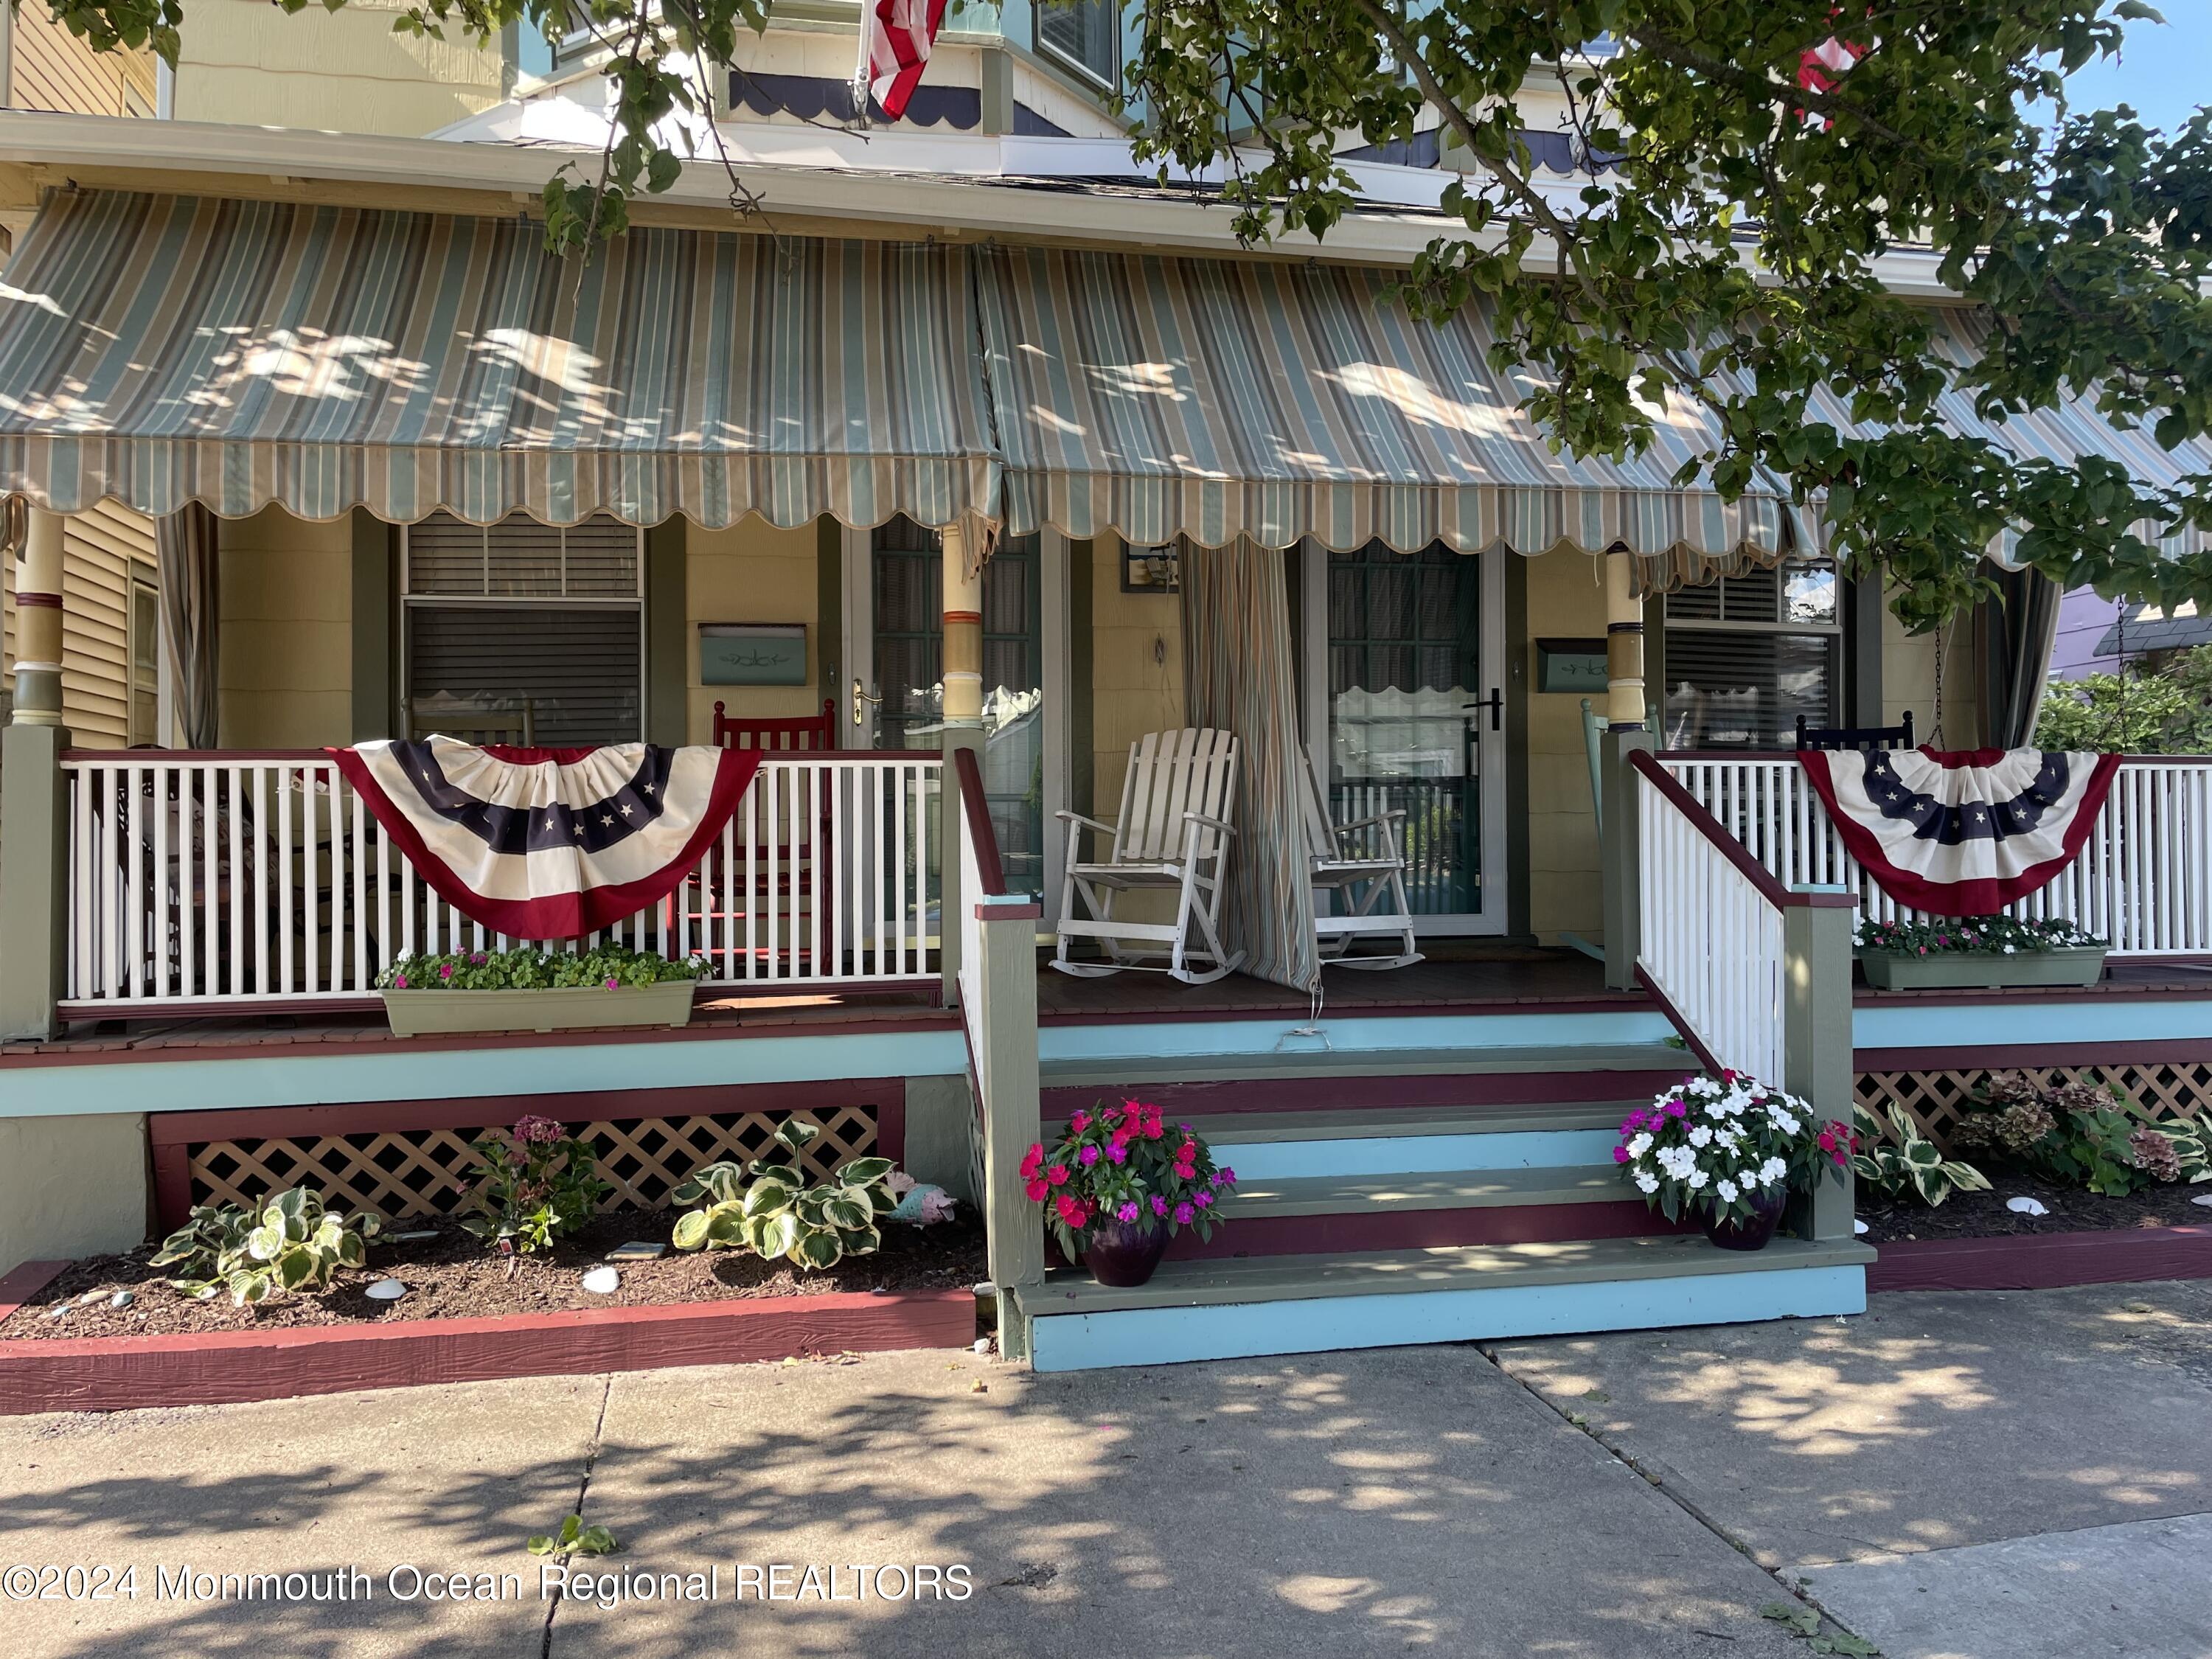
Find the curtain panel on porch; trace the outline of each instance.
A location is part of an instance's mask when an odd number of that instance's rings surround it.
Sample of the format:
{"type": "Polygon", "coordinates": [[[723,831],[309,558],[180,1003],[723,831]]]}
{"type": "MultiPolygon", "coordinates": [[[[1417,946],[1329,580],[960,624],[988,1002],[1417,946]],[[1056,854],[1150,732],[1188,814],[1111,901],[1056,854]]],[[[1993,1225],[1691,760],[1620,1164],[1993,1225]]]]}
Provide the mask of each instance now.
{"type": "Polygon", "coordinates": [[[197,500],[226,518],[275,505],[321,520],[362,504],[386,521],[412,523],[442,507],[475,524],[522,512],[546,524],[571,525],[600,513],[647,526],[677,514],[719,528],[754,512],[787,527],[827,514],[864,527],[900,514],[931,526],[988,510],[997,497],[995,450],[976,373],[971,285],[957,251],[908,245],[637,228],[585,262],[550,258],[536,222],[97,191],[52,196],[15,249],[0,307],[0,487],[66,513],[110,495],[158,517],[197,500]]]}
{"type": "Polygon", "coordinates": [[[1180,591],[1188,716],[1194,726],[1232,731],[1241,749],[1235,836],[1229,848],[1224,933],[1230,950],[1246,952],[1243,972],[1311,992],[1319,987],[1320,965],[1300,771],[1308,763],[1299,739],[1285,553],[1242,539],[1221,547],[1191,550],[1182,561],[1180,591]]]}
{"type": "Polygon", "coordinates": [[[213,749],[219,746],[219,521],[206,507],[194,501],[155,522],[161,618],[167,650],[167,666],[179,741],[186,749],[213,749]]]}

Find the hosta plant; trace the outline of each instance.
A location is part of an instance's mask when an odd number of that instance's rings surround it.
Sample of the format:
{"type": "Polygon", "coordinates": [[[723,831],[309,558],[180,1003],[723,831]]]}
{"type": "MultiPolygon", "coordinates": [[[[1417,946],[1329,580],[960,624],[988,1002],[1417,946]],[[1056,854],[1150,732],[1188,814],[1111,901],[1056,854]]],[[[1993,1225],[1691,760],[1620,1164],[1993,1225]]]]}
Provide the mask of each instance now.
{"type": "Polygon", "coordinates": [[[1613,1158],[1621,1175],[1671,1221],[1693,1214],[1720,1222],[1742,1222],[1790,1190],[1809,1190],[1825,1178],[1841,1176],[1853,1151],[1853,1133],[1843,1123],[1821,1121],[1808,1103],[1734,1071],[1723,1071],[1718,1078],[1695,1076],[1658,1095],[1650,1106],[1632,1112],[1623,1123],[1613,1158]]]}
{"type": "Polygon", "coordinates": [[[678,1250],[744,1247],[768,1259],[787,1258],[800,1267],[826,1270],[847,1256],[872,1254],[881,1247],[879,1220],[898,1206],[887,1182],[894,1164],[885,1158],[862,1158],[848,1161],[826,1182],[809,1185],[798,1161],[805,1148],[822,1133],[819,1125],[790,1117],[777,1129],[770,1152],[745,1165],[726,1160],[702,1167],[672,1193],[673,1202],[693,1206],[675,1223],[672,1241],[678,1250]]]}
{"type": "Polygon", "coordinates": [[[510,1133],[484,1136],[471,1144],[484,1171],[471,1200],[477,1213],[463,1218],[465,1229],[507,1251],[533,1252],[589,1224],[611,1185],[597,1176],[595,1149],[551,1119],[534,1115],[520,1118],[510,1133]]]}
{"type": "Polygon", "coordinates": [[[358,1267],[366,1263],[366,1242],[380,1231],[380,1218],[366,1211],[344,1218],[327,1211],[319,1191],[300,1186],[266,1197],[251,1210],[234,1205],[195,1206],[185,1224],[165,1240],[151,1265],[181,1269],[171,1284],[189,1295],[209,1298],[228,1288],[237,1305],[255,1304],[295,1290],[325,1288],[340,1267],[358,1267]]]}
{"type": "Polygon", "coordinates": [[[1886,1139],[1882,1125],[1863,1104],[1854,1109],[1858,1147],[1852,1158],[1855,1173],[1871,1190],[1894,1199],[1911,1193],[1929,1206],[1939,1206],[1955,1191],[1989,1191],[1990,1181],[1971,1163],[1946,1158],[1902,1107],[1892,1103],[1886,1115],[1895,1140],[1886,1139]]]}

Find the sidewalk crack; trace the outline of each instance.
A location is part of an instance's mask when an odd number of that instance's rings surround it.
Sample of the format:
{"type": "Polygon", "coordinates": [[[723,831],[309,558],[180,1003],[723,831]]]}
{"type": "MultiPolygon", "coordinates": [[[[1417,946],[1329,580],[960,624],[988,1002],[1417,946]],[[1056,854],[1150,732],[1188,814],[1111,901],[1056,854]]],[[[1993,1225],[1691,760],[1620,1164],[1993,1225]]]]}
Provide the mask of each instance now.
{"type": "MultiPolygon", "coordinates": [[[[598,1412],[587,1445],[573,1513],[582,1518],[593,1471],[602,1447],[602,1437],[611,1397],[613,1373],[605,1376],[598,1412]]],[[[565,1598],[565,1591],[549,1601],[542,1629],[539,1659],[551,1659],[555,1618],[565,1598]]]]}

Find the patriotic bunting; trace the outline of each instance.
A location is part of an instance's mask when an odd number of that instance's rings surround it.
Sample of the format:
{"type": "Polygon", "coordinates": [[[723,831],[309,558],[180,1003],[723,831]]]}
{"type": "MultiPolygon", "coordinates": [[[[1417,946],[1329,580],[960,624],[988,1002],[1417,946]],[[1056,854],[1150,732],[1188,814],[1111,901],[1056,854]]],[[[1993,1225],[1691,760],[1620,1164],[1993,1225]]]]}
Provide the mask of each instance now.
{"type": "Polygon", "coordinates": [[[514,938],[564,940],[605,927],[667,897],[696,866],[734,813],[761,761],[761,751],[702,746],[674,748],[636,743],[580,750],[472,745],[451,738],[412,742],[380,741],[329,751],[396,847],[432,889],[471,921],[514,938]]]}
{"type": "Polygon", "coordinates": [[[1913,750],[1799,750],[1798,758],[1847,848],[1888,896],[1917,910],[1944,915],[1988,915],[2042,888],[2075,861],[2096,821],[2119,764],[2119,756],[2032,750],[1942,751],[1923,748],[1913,750]]]}

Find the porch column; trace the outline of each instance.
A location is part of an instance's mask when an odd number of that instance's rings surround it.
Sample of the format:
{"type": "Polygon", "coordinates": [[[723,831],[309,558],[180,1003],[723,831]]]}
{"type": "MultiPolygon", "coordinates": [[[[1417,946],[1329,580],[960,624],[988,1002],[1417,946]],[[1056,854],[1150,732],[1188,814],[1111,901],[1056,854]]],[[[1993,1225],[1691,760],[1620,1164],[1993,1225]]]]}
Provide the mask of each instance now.
{"type": "Polygon", "coordinates": [[[60,760],[70,738],[62,724],[64,517],[31,507],[21,547],[16,551],[17,656],[11,717],[0,739],[0,841],[7,851],[0,866],[0,1038],[48,1040],[57,1030],[55,1011],[64,984],[67,894],[65,795],[60,760]]]}
{"type": "Polygon", "coordinates": [[[951,773],[954,750],[981,746],[981,574],[969,568],[973,527],[957,520],[941,531],[942,654],[941,747],[945,759],[939,794],[941,866],[939,951],[942,998],[948,1007],[957,1004],[962,931],[956,922],[975,896],[961,893],[958,850],[962,802],[951,773]]]}
{"type": "MultiPolygon", "coordinates": [[[[1794,888],[1793,902],[1784,909],[1784,1089],[1810,1102],[1821,1119],[1851,1123],[1856,1084],[1853,1042],[1852,935],[1856,895],[1846,887],[1794,888]]],[[[1813,1193],[1793,1200],[1804,1212],[1796,1221],[1804,1237],[1819,1239],[1851,1238],[1855,1203],[1852,1170],[1846,1161],[1839,1182],[1826,1178],[1813,1193]]]]}
{"type": "Polygon", "coordinates": [[[1633,989],[1640,942],[1640,854],[1638,782],[1630,757],[1634,750],[1653,749],[1656,739],[1647,726],[1642,603],[1635,594],[1633,555],[1618,545],[1605,554],[1604,581],[1607,650],[1607,729],[1601,736],[1601,889],[1606,982],[1613,989],[1633,989]]]}

